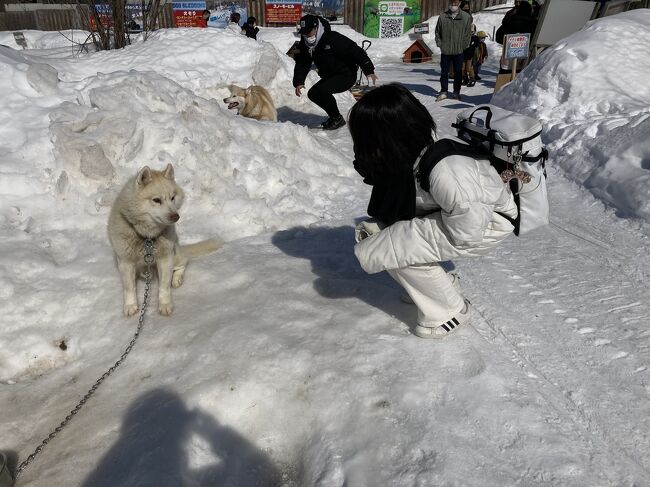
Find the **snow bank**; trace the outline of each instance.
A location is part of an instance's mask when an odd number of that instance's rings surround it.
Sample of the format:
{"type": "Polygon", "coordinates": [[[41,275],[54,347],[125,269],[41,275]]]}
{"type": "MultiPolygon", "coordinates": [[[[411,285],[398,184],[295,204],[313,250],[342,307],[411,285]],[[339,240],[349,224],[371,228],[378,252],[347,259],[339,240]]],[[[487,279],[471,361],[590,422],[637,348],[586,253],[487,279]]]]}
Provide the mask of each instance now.
{"type": "Polygon", "coordinates": [[[640,9],[590,22],[585,28],[544,51],[517,79],[494,97],[493,103],[538,117],[545,123],[545,138],[548,142],[553,164],[558,164],[572,178],[615,207],[621,216],[650,218],[650,139],[646,136],[650,131],[650,93],[646,76],[638,74],[650,72],[650,58],[643,40],[650,37],[650,10],[640,9]]]}

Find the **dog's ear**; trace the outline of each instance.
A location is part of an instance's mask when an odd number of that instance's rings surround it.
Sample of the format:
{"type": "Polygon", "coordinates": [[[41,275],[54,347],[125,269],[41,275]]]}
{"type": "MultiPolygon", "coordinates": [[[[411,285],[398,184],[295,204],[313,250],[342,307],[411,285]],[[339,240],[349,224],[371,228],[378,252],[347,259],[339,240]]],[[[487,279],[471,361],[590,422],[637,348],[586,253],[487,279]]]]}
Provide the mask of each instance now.
{"type": "Polygon", "coordinates": [[[246,89],[245,91],[246,95],[251,95],[252,91],[252,86],[247,88],[246,89]]]}
{"type": "Polygon", "coordinates": [[[136,188],[145,186],[152,181],[152,176],[150,168],[148,166],[144,166],[139,172],[136,177],[136,188]]]}
{"type": "Polygon", "coordinates": [[[171,163],[168,163],[167,167],[165,169],[163,174],[165,178],[172,180],[174,180],[174,171],[173,167],[171,163]]]}

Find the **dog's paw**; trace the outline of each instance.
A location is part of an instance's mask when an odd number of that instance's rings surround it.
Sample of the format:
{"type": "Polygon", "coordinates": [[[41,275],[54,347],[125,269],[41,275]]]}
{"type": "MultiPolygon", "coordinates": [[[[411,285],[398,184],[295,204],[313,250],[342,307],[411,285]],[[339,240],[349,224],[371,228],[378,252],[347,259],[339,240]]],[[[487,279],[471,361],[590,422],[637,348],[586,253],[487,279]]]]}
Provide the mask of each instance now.
{"type": "Polygon", "coordinates": [[[173,305],[170,301],[169,303],[160,303],[158,308],[160,314],[166,316],[170,316],[173,312],[173,305]]]}
{"type": "Polygon", "coordinates": [[[176,288],[180,287],[183,283],[184,278],[184,274],[185,268],[182,268],[182,270],[174,270],[172,278],[172,288],[176,288]]]}
{"type": "Polygon", "coordinates": [[[124,312],[124,316],[128,318],[134,315],[138,312],[138,308],[137,304],[126,304],[128,305],[124,305],[123,312],[124,312]]]}

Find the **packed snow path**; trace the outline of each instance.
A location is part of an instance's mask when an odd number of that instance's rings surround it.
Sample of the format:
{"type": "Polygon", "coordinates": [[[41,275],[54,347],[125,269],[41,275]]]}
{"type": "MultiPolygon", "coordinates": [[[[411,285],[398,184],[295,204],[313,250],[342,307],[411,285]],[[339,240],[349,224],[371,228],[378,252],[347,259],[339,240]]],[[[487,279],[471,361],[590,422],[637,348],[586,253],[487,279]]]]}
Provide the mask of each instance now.
{"type": "MultiPolygon", "coordinates": [[[[231,241],[217,253],[189,265],[186,284],[174,293],[176,312],[170,319],[149,312],[143,334],[126,362],[25,473],[20,486],[233,486],[266,485],[273,486],[588,485],[650,485],[650,458],[648,382],[649,262],[647,232],[631,221],[619,219],[583,189],[563,178],[550,159],[549,170],[552,225],[522,238],[513,237],[486,258],[454,262],[474,309],[473,323],[442,341],[422,340],[409,333],[416,309],[399,301],[399,289],[387,275],[366,276],[352,254],[354,219],[337,220],[231,241]]],[[[66,337],[73,355],[54,363],[35,360],[28,376],[2,388],[2,440],[23,460],[118,356],[130,339],[135,321],[121,318],[119,279],[107,241],[100,235],[64,253],[55,243],[25,235],[22,241],[12,234],[5,243],[24,250],[0,254],[3,268],[11,270],[23,308],[7,319],[36,322],[58,303],[42,303],[39,291],[65,302],[70,311],[50,325],[54,338],[58,327],[73,322],[76,335],[66,337]]],[[[385,66],[378,67],[384,82],[393,79],[409,83],[432,111],[442,135],[453,133],[449,125],[465,102],[431,102],[437,86],[437,67],[385,66]]],[[[350,151],[347,132],[319,133],[324,143],[350,151]]],[[[468,90],[467,102],[489,101],[489,73],[485,83],[468,90]]]]}

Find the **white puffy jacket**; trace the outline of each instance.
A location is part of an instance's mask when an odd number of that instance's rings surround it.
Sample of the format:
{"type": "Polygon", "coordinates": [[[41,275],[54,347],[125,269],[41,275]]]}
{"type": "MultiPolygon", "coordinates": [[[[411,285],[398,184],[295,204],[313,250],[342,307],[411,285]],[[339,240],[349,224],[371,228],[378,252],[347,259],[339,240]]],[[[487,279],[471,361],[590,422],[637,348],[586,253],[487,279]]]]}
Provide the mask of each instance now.
{"type": "Polygon", "coordinates": [[[417,182],[417,195],[416,206],[418,217],[405,221],[398,221],[355,245],[355,253],[363,269],[369,273],[443,261],[463,256],[482,256],[513,233],[513,225],[496,211],[516,219],[517,209],[512,195],[508,190],[497,172],[487,160],[479,160],[459,155],[443,158],[430,172],[430,192],[423,191],[417,182]]]}

